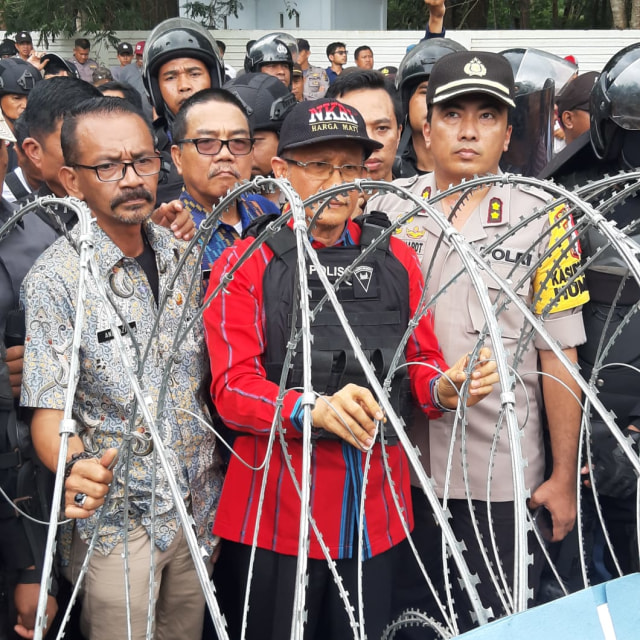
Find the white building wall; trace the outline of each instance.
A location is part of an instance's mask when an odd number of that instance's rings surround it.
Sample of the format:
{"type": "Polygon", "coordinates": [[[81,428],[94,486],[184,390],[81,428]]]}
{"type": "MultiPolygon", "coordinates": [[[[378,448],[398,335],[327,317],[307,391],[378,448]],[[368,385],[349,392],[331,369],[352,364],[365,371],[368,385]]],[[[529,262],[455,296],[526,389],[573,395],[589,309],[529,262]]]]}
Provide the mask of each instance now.
{"type": "MultiPolygon", "coordinates": [[[[238,17],[228,16],[226,23],[228,29],[242,29],[246,30],[261,29],[273,30],[288,29],[353,29],[382,30],[386,29],[387,0],[293,0],[288,4],[297,10],[297,16],[288,17],[286,0],[242,0],[242,10],[238,12],[238,17]]],[[[181,15],[188,16],[183,6],[188,0],[181,0],[180,7],[181,15]]]]}
{"type": "MultiPolygon", "coordinates": [[[[543,49],[562,56],[573,54],[578,60],[581,71],[592,70],[599,71],[615,52],[626,46],[640,41],[640,30],[606,31],[512,31],[450,31],[447,35],[471,49],[497,51],[518,47],[533,47],[543,49]]],[[[315,29],[288,29],[294,37],[303,37],[309,40],[311,48],[311,63],[323,67],[329,65],[325,53],[326,45],[333,41],[344,41],[349,51],[349,65],[353,64],[353,52],[358,45],[365,44],[370,45],[374,52],[375,66],[398,65],[408,45],[417,42],[424,34],[420,31],[330,31],[315,29]]],[[[273,29],[252,30],[223,30],[213,32],[214,38],[224,40],[227,46],[226,61],[237,69],[243,68],[246,40],[259,38],[273,29]]],[[[93,43],[91,56],[107,66],[117,65],[115,49],[104,43],[93,43]]],[[[61,39],[51,43],[48,50],[70,58],[74,39],[61,39]]],[[[117,34],[122,39],[133,44],[148,37],[147,31],[122,31],[117,34]]],[[[37,42],[37,35],[34,31],[33,36],[37,42]]],[[[0,32],[0,37],[4,37],[4,32],[0,32]]],[[[245,0],[248,6],[250,0],[245,0]]]]}

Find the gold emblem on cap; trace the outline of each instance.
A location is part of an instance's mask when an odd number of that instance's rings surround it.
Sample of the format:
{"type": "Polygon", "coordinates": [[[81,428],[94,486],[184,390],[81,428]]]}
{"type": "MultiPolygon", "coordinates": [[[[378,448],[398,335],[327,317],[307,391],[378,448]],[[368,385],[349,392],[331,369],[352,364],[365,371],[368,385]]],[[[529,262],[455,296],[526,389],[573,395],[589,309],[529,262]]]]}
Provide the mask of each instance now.
{"type": "Polygon", "coordinates": [[[471,61],[466,64],[464,68],[464,72],[469,76],[476,76],[483,77],[487,74],[487,70],[483,63],[475,56],[471,61]]]}

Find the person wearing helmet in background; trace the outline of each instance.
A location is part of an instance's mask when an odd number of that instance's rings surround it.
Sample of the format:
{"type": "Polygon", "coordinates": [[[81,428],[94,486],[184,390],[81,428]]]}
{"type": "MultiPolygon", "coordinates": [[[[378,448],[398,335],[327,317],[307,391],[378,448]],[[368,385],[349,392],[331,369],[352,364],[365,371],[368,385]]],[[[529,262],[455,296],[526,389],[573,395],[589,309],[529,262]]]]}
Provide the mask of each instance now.
{"type": "Polygon", "coordinates": [[[424,174],[433,170],[433,161],[424,139],[423,131],[427,115],[426,94],[428,82],[432,67],[439,59],[451,53],[466,50],[464,46],[448,38],[438,37],[422,40],[406,54],[399,66],[396,76],[396,88],[400,94],[405,120],[404,131],[398,149],[398,153],[393,173],[395,178],[401,178],[424,174]]]}
{"type": "MultiPolygon", "coordinates": [[[[286,87],[291,88],[291,81],[294,61],[291,49],[283,38],[279,37],[282,34],[270,34],[259,39],[252,45],[247,54],[244,65],[246,73],[261,72],[278,78],[286,87]]],[[[296,55],[297,53],[297,43],[296,45],[296,55]]]]}
{"type": "Polygon", "coordinates": [[[57,54],[53,53],[47,53],[40,58],[44,66],[43,67],[44,79],[61,76],[66,77],[80,78],[75,66],[70,63],[57,54]]]}
{"type": "Polygon", "coordinates": [[[164,162],[158,186],[157,199],[158,203],[167,202],[179,197],[183,182],[175,169],[171,157],[171,127],[177,113],[189,97],[203,89],[221,87],[223,83],[224,69],[219,50],[211,34],[197,22],[183,18],[171,18],[157,25],[146,42],[143,55],[143,79],[146,90],[158,117],[154,122],[154,131],[157,138],[158,149],[162,154],[164,162]]]}
{"type": "Polygon", "coordinates": [[[6,38],[0,42],[0,59],[10,58],[15,56],[16,48],[16,44],[14,40],[6,38]]]}
{"type": "MultiPolygon", "coordinates": [[[[587,265],[586,278],[591,297],[583,312],[587,341],[578,351],[580,372],[587,381],[595,377],[599,397],[607,409],[614,413],[619,427],[637,454],[640,447],[640,404],[638,397],[640,358],[640,317],[632,311],[640,299],[640,288],[626,266],[598,233],[590,230],[581,240],[587,265]],[[615,331],[620,331],[603,358],[599,341],[607,343],[615,331]]],[[[636,43],[617,52],[606,64],[592,88],[590,96],[590,130],[581,135],[549,164],[539,177],[550,178],[570,190],[602,177],[640,168],[640,119],[637,108],[640,85],[640,44],[636,43]]],[[[607,532],[622,573],[636,572],[640,569],[636,523],[637,477],[632,465],[602,421],[591,415],[591,439],[592,469],[599,505],[607,532]]],[[[583,529],[594,536],[595,551],[587,548],[587,566],[591,584],[613,579],[619,575],[598,521],[593,493],[589,480],[585,481],[582,493],[584,518],[583,529]]],[[[602,214],[623,229],[640,218],[640,197],[636,193],[602,214]]],[[[570,592],[582,588],[582,576],[577,575],[580,551],[576,536],[571,546],[557,550],[561,557],[571,559],[563,564],[567,571],[561,576],[570,592]]],[[[626,233],[637,243],[640,239],[637,228],[626,233]]],[[[598,201],[608,200],[609,193],[598,195],[598,201]]],[[[589,471],[585,466],[582,471],[586,478],[589,471]]]]}
{"type": "MultiPolygon", "coordinates": [[[[273,176],[271,161],[277,154],[280,130],[285,117],[296,104],[296,97],[274,77],[258,73],[247,73],[227,83],[225,87],[237,97],[243,104],[248,115],[255,142],[253,149],[253,161],[251,169],[251,176],[273,176]]],[[[274,188],[263,194],[275,202],[279,202],[279,194],[274,188]]]]}
{"type": "Polygon", "coordinates": [[[578,67],[561,57],[543,50],[532,48],[512,48],[499,52],[509,63],[513,72],[515,84],[515,106],[511,122],[513,129],[510,145],[501,158],[500,167],[502,171],[527,176],[537,176],[552,159],[556,142],[553,132],[555,125],[554,98],[561,95],[576,73],[578,67]]]}
{"type": "MultiPolygon", "coordinates": [[[[40,72],[29,63],[19,58],[9,58],[0,61],[0,107],[3,116],[13,134],[15,135],[15,122],[26,107],[28,94],[31,90],[42,78],[40,72]]],[[[17,157],[14,149],[9,147],[9,157],[8,172],[12,171],[18,166],[17,157]]]]}

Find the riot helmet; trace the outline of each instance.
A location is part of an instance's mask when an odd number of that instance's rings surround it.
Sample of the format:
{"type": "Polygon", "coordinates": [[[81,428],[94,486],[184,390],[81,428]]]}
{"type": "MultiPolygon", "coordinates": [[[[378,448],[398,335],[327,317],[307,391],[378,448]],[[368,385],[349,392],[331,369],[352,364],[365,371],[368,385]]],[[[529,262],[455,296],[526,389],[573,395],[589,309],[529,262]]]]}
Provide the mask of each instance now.
{"type": "Polygon", "coordinates": [[[512,135],[508,150],[503,153],[500,164],[502,170],[529,176],[537,176],[551,160],[553,152],[554,100],[577,72],[577,65],[551,53],[533,48],[516,48],[502,51],[501,55],[507,59],[513,71],[515,88],[515,108],[511,114],[512,135]]]}
{"type": "Polygon", "coordinates": [[[289,34],[284,32],[273,32],[275,33],[268,34],[265,38],[277,39],[283,42],[288,48],[291,53],[292,58],[294,63],[297,62],[299,51],[298,42],[296,38],[289,34]]]}
{"type": "Polygon", "coordinates": [[[610,160],[620,157],[625,165],[632,169],[640,166],[640,159],[637,148],[640,144],[640,102],[638,98],[640,90],[640,43],[635,43],[616,53],[606,64],[591,92],[590,113],[590,131],[592,146],[599,159],[610,160]]]}
{"type": "Polygon", "coordinates": [[[250,48],[245,58],[244,66],[246,73],[260,72],[263,65],[267,63],[282,63],[288,65],[291,78],[293,74],[293,66],[294,62],[291,50],[285,41],[280,39],[277,34],[269,34],[257,40],[250,48]]]}
{"type": "Polygon", "coordinates": [[[533,48],[515,48],[502,51],[500,55],[506,58],[511,65],[515,82],[516,96],[522,95],[540,90],[549,78],[553,79],[555,90],[555,95],[559,95],[572,78],[578,73],[577,65],[561,57],[545,51],[533,48]]]}
{"type": "Polygon", "coordinates": [[[420,42],[405,55],[398,68],[395,78],[397,90],[400,94],[404,113],[408,113],[409,101],[417,85],[429,79],[433,65],[441,58],[448,54],[468,50],[463,45],[447,38],[431,38],[420,42]]]}
{"type": "Polygon", "coordinates": [[[41,62],[48,61],[44,69],[44,73],[45,77],[58,75],[61,72],[66,72],[69,77],[79,78],[79,74],[75,65],[67,61],[57,54],[55,53],[47,53],[41,58],[41,62]]]}
{"type": "Polygon", "coordinates": [[[270,130],[279,134],[280,129],[285,117],[297,102],[294,95],[281,81],[274,77],[263,73],[246,73],[226,83],[224,88],[234,94],[243,104],[248,116],[252,131],[270,130]]]}
{"type": "Polygon", "coordinates": [[[11,94],[22,95],[27,96],[37,82],[42,80],[40,72],[31,64],[19,58],[7,58],[0,61],[0,96],[11,94]]]}
{"type": "Polygon", "coordinates": [[[211,88],[217,88],[222,86],[224,79],[224,67],[220,53],[214,38],[203,26],[192,20],[184,18],[170,18],[157,25],[149,36],[144,49],[142,75],[145,88],[158,115],[172,120],[173,116],[167,109],[158,84],[158,74],[161,66],[172,59],[179,58],[191,58],[200,60],[208,68],[211,80],[211,88]]]}
{"type": "Polygon", "coordinates": [[[11,39],[5,38],[0,44],[0,58],[15,57],[16,53],[15,41],[11,39]]]}

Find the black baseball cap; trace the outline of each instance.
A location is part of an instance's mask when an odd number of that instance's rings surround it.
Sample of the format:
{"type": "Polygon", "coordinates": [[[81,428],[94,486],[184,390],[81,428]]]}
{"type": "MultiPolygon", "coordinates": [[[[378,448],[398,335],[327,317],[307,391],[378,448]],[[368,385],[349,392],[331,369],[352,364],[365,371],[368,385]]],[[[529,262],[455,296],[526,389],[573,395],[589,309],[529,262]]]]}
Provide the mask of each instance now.
{"type": "Polygon", "coordinates": [[[578,110],[589,111],[591,91],[599,75],[596,71],[590,71],[578,76],[569,82],[557,98],[558,116],[561,116],[563,112],[567,111],[578,110]]]}
{"type": "Polygon", "coordinates": [[[17,44],[28,43],[32,44],[32,39],[31,34],[27,31],[19,31],[16,36],[15,41],[17,44]]]}
{"type": "Polygon", "coordinates": [[[327,141],[356,141],[369,153],[384,146],[380,143],[373,140],[367,135],[365,123],[361,115],[355,108],[331,99],[322,98],[318,100],[299,102],[287,115],[282,125],[277,153],[279,157],[285,149],[299,148],[327,141]]]}
{"type": "Polygon", "coordinates": [[[502,55],[490,52],[472,51],[462,51],[449,54],[439,59],[432,68],[427,89],[427,105],[437,104],[465,94],[480,93],[492,96],[510,107],[515,107],[514,97],[515,93],[513,72],[509,63],[502,55]]]}
{"type": "Polygon", "coordinates": [[[117,54],[120,55],[133,55],[133,46],[130,44],[126,42],[120,42],[117,47],[117,54]]]}

